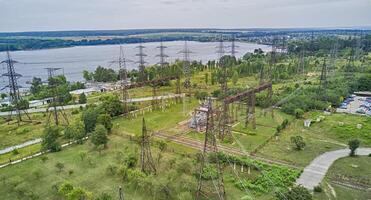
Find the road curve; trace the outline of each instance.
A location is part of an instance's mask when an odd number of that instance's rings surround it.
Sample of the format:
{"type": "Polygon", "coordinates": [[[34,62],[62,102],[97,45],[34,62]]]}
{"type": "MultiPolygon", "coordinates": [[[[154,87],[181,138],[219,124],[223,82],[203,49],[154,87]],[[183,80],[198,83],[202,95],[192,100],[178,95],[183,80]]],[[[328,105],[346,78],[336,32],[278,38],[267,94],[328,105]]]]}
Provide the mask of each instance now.
{"type": "MultiPolygon", "coordinates": [[[[297,178],[296,184],[301,185],[308,189],[312,190],[315,186],[319,185],[322,181],[331,165],[338,159],[349,156],[350,149],[342,149],[340,150],[332,151],[324,153],[317,157],[306,167],[305,168],[298,180],[297,178]]],[[[371,148],[358,148],[356,154],[359,155],[369,155],[371,152],[371,148]]]]}

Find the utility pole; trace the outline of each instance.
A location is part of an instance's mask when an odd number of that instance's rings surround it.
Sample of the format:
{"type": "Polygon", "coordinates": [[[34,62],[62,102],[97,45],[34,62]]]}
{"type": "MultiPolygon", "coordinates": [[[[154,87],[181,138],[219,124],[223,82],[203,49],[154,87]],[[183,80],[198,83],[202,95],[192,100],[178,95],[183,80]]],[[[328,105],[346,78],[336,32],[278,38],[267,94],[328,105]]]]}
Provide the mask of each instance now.
{"type": "MultiPolygon", "coordinates": [[[[16,110],[17,120],[17,125],[20,126],[20,122],[24,120],[22,120],[21,112],[25,113],[29,120],[31,120],[26,110],[21,111],[20,105],[21,97],[19,91],[20,86],[19,86],[17,81],[22,75],[15,72],[15,69],[14,64],[18,62],[14,60],[12,60],[10,54],[8,50],[7,55],[7,59],[1,62],[1,63],[5,63],[7,66],[7,73],[1,75],[4,77],[8,77],[9,84],[2,89],[4,89],[9,86],[9,90],[10,102],[12,106],[13,104],[16,110]]],[[[9,117],[8,116],[10,122],[11,119],[12,113],[14,111],[11,111],[9,117]]]]}
{"type": "Polygon", "coordinates": [[[145,63],[146,63],[144,58],[147,56],[144,52],[144,48],[145,48],[141,43],[140,45],[135,48],[138,48],[139,52],[139,53],[135,55],[138,56],[139,59],[137,63],[139,64],[139,73],[138,82],[143,82],[147,80],[147,78],[145,72],[145,63]]]}
{"type": "Polygon", "coordinates": [[[145,125],[145,120],[143,117],[142,126],[141,147],[140,164],[142,172],[148,174],[154,172],[152,173],[156,173],[156,169],[153,160],[150,147],[150,137],[147,132],[146,123],[145,125]]]}
{"type": "MultiPolygon", "coordinates": [[[[47,70],[48,76],[48,82],[47,80],[50,89],[52,90],[53,95],[52,100],[53,112],[55,124],[58,126],[59,124],[59,119],[58,112],[60,112],[64,118],[67,124],[69,124],[68,119],[65,113],[62,105],[59,106],[61,107],[58,111],[57,106],[57,102],[58,98],[57,89],[56,80],[53,79],[55,75],[55,72],[61,69],[62,68],[44,68],[47,70]]],[[[50,113],[48,119],[48,124],[50,119],[52,113],[50,113]]]]}
{"type": "MultiPolygon", "coordinates": [[[[225,200],[226,198],[225,187],[224,189],[223,171],[219,160],[216,156],[216,161],[212,162],[210,160],[210,153],[217,156],[218,151],[217,146],[217,142],[215,133],[214,120],[214,115],[216,114],[213,109],[211,100],[209,97],[208,102],[208,108],[206,112],[207,117],[206,128],[204,143],[200,165],[197,190],[196,195],[196,200],[205,199],[216,199],[225,200]],[[212,178],[212,183],[203,179],[204,170],[206,165],[212,165],[217,171],[217,179],[212,178]]],[[[205,110],[196,110],[201,112],[205,112],[205,110]]]]}

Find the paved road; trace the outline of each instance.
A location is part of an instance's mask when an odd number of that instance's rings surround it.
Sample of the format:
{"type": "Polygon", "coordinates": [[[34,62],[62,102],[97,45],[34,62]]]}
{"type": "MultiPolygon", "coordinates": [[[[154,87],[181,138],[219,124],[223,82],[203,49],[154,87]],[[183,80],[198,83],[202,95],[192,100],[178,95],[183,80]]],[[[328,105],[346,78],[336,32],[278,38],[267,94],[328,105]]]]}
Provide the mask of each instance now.
{"type": "MultiPolygon", "coordinates": [[[[87,105],[85,104],[77,104],[73,105],[68,105],[61,107],[63,106],[57,106],[57,110],[61,110],[63,108],[65,110],[79,108],[80,106],[84,107],[87,105]]],[[[47,109],[49,108],[30,108],[32,109],[27,109],[27,112],[30,113],[34,113],[47,112],[47,109]]],[[[10,112],[0,112],[0,116],[6,116],[10,115],[10,112]]],[[[52,108],[48,109],[50,110],[54,109],[52,108]]],[[[15,114],[15,111],[13,111],[13,114],[15,114]]]]}
{"type": "MultiPolygon", "coordinates": [[[[128,99],[128,103],[135,102],[151,101],[155,99],[159,100],[168,99],[169,99],[177,97],[182,97],[186,95],[184,94],[170,94],[168,95],[152,97],[136,98],[128,99]]],[[[34,113],[47,112],[47,108],[30,108],[32,109],[27,109],[27,112],[30,113],[34,113]]],[[[69,105],[63,106],[64,111],[65,110],[79,108],[80,106],[84,107],[87,105],[85,104],[77,104],[73,105],[69,105]]],[[[10,112],[0,112],[0,116],[6,116],[10,115],[10,112]]],[[[59,110],[63,108],[60,106],[57,107],[58,111],[59,110]]],[[[51,110],[52,110],[52,108],[48,109],[51,110]]],[[[12,113],[15,114],[15,112],[12,113]]]]}
{"type": "Polygon", "coordinates": [[[40,138],[39,138],[25,142],[24,143],[9,147],[8,147],[4,149],[0,150],[0,155],[5,154],[14,150],[15,149],[17,149],[29,146],[34,144],[41,143],[42,139],[40,138]]]}
{"type": "Polygon", "coordinates": [[[151,101],[155,99],[157,100],[161,100],[174,98],[179,97],[183,97],[186,95],[184,94],[170,94],[168,95],[152,97],[135,98],[134,98],[126,100],[130,103],[131,102],[136,102],[151,101]]]}
{"type": "MultiPolygon", "coordinates": [[[[342,150],[330,151],[332,152],[327,152],[317,157],[306,167],[305,167],[304,171],[296,182],[298,185],[302,185],[306,188],[312,190],[315,186],[319,185],[322,181],[331,165],[338,159],[340,158],[347,157],[349,154],[350,150],[348,149],[340,149],[342,150]]],[[[371,148],[361,148],[357,149],[357,155],[369,155],[371,152],[371,148]]]]}

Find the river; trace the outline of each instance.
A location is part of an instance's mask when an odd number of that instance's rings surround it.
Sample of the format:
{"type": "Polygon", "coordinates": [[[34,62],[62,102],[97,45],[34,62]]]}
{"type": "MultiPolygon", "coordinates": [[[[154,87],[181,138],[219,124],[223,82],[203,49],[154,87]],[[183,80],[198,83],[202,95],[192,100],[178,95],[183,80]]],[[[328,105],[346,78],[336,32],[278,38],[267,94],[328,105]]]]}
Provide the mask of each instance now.
{"type": "MultiPolygon", "coordinates": [[[[119,45],[102,45],[100,46],[82,46],[66,48],[46,49],[42,50],[20,51],[11,52],[11,58],[19,62],[15,64],[15,72],[24,75],[18,81],[21,86],[26,88],[31,86],[25,83],[31,81],[33,77],[39,77],[46,81],[47,75],[46,67],[61,68],[56,74],[64,74],[69,81],[83,81],[82,70],[94,71],[97,66],[109,67],[113,69],[118,70],[117,64],[112,64],[111,62],[118,59],[119,55],[119,45]]],[[[217,58],[217,42],[197,42],[189,41],[188,46],[191,52],[190,56],[191,60],[194,60],[206,62],[217,58]]],[[[167,62],[172,62],[183,57],[179,52],[184,48],[184,42],[179,41],[173,42],[164,42],[164,46],[167,46],[164,52],[168,55],[167,62]]],[[[147,55],[145,59],[148,65],[152,65],[158,63],[160,58],[155,56],[159,54],[158,43],[144,43],[145,48],[144,51],[147,55]]],[[[137,44],[124,44],[123,47],[126,58],[135,62],[127,64],[128,69],[133,69],[138,67],[136,54],[138,53],[137,44]]],[[[271,50],[269,46],[250,43],[246,43],[236,42],[238,49],[237,57],[241,57],[247,52],[252,52],[259,47],[265,51],[271,50]]],[[[8,77],[2,77],[0,81],[1,88],[8,84],[8,77]]],[[[5,64],[1,64],[1,72],[5,74],[7,69],[5,64]]],[[[6,52],[0,53],[0,60],[6,60],[6,52]]],[[[225,46],[231,46],[226,41],[225,46]]],[[[228,47],[225,51],[229,51],[228,47]]]]}

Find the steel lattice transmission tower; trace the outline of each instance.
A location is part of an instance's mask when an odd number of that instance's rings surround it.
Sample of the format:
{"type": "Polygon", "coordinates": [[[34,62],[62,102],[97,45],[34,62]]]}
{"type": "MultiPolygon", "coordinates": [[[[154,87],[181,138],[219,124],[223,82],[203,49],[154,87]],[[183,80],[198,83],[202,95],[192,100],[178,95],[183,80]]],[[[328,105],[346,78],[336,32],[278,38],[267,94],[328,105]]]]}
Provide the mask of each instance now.
{"type": "MultiPolygon", "coordinates": [[[[208,103],[208,107],[206,113],[207,119],[205,136],[203,149],[201,158],[200,165],[197,190],[196,195],[196,200],[203,199],[216,199],[225,200],[226,198],[223,176],[223,172],[220,161],[217,156],[218,151],[217,147],[217,143],[214,124],[214,115],[216,115],[216,112],[214,112],[211,99],[209,97],[208,103]],[[204,180],[203,176],[205,173],[205,167],[210,165],[217,170],[217,175],[216,179],[212,178],[212,182],[208,181],[209,180],[204,180]],[[214,154],[217,160],[210,161],[210,154],[214,154]]],[[[205,110],[197,110],[201,112],[205,112],[205,110]]]]}
{"type": "MultiPolygon", "coordinates": [[[[268,72],[267,77],[268,81],[272,81],[273,79],[273,72],[275,72],[276,68],[275,70],[277,59],[277,45],[278,39],[275,37],[273,40],[272,44],[271,55],[270,59],[268,72]]],[[[264,82],[264,77],[263,75],[263,79],[260,79],[260,83],[264,82]]]]}
{"type": "Polygon", "coordinates": [[[190,53],[192,53],[189,49],[187,40],[186,42],[185,40],[183,50],[178,53],[184,54],[183,55],[183,72],[185,77],[185,81],[184,86],[188,93],[188,96],[191,97],[191,74],[190,57],[190,53]]]}
{"type": "Polygon", "coordinates": [[[327,88],[327,74],[328,70],[327,68],[326,59],[324,59],[321,71],[320,82],[321,87],[325,89],[327,88]]]}
{"type": "Polygon", "coordinates": [[[128,104],[129,95],[127,87],[128,81],[127,63],[132,61],[126,59],[125,56],[124,51],[122,46],[120,46],[120,55],[118,60],[119,70],[120,79],[121,93],[123,103],[124,115],[126,115],[129,113],[129,109],[128,104]]]}
{"type": "Polygon", "coordinates": [[[305,53],[304,46],[299,55],[299,61],[297,71],[298,74],[302,73],[302,75],[305,75],[305,53]]]}
{"type": "Polygon", "coordinates": [[[327,69],[330,76],[333,76],[335,74],[336,68],[336,63],[338,51],[338,41],[336,40],[333,45],[332,50],[331,48],[330,53],[329,57],[330,57],[329,65],[328,69],[327,69]]]}
{"type": "Polygon", "coordinates": [[[160,46],[156,47],[161,52],[155,56],[160,58],[160,59],[158,63],[158,64],[160,68],[160,74],[161,76],[165,76],[164,71],[168,65],[169,64],[166,60],[166,58],[170,57],[166,54],[165,55],[165,50],[167,47],[163,45],[163,43],[161,40],[160,46]]]}
{"type": "MultiPolygon", "coordinates": [[[[47,125],[50,121],[50,118],[53,113],[55,124],[58,126],[59,124],[59,116],[58,112],[62,115],[68,126],[69,123],[68,118],[66,114],[62,105],[61,104],[59,108],[57,108],[58,96],[56,80],[52,79],[55,77],[55,72],[61,69],[62,68],[44,68],[47,70],[48,76],[48,82],[47,80],[50,89],[51,89],[53,95],[52,100],[52,102],[53,112],[49,114],[47,122],[47,125]]],[[[50,107],[49,105],[48,112],[50,107]]]]}
{"type": "Polygon", "coordinates": [[[142,134],[140,143],[141,145],[141,150],[140,161],[141,171],[147,174],[152,173],[156,173],[156,169],[153,160],[150,147],[150,135],[148,135],[146,126],[145,121],[145,120],[143,117],[142,124],[142,134]]]}
{"type": "MultiPolygon", "coordinates": [[[[160,46],[156,47],[160,51],[158,55],[155,56],[160,58],[160,59],[158,63],[159,67],[158,69],[160,76],[159,78],[162,78],[166,76],[166,69],[168,65],[168,63],[166,60],[167,56],[168,58],[169,56],[165,54],[165,50],[167,47],[163,45],[163,43],[161,40],[160,46]]],[[[159,103],[157,97],[158,88],[160,83],[155,83],[153,84],[152,85],[153,92],[152,97],[153,95],[152,106],[155,108],[159,103]]]]}
{"type": "Polygon", "coordinates": [[[140,45],[136,47],[137,49],[138,47],[139,53],[135,55],[138,56],[139,59],[137,63],[139,64],[139,73],[138,82],[142,82],[147,80],[147,78],[145,72],[145,66],[146,62],[145,61],[145,57],[147,56],[144,52],[145,45],[144,47],[141,43],[140,45]]]}
{"type": "Polygon", "coordinates": [[[222,93],[223,100],[222,111],[219,120],[219,137],[222,141],[223,140],[225,136],[230,134],[230,132],[227,126],[229,122],[229,105],[224,101],[227,96],[228,90],[228,86],[227,84],[228,80],[227,67],[225,61],[226,60],[222,57],[225,55],[225,48],[223,39],[223,35],[220,35],[218,49],[217,51],[218,55],[218,62],[219,68],[221,68],[222,77],[221,78],[221,85],[220,85],[222,93]]]}
{"type": "Polygon", "coordinates": [[[230,52],[232,57],[236,57],[237,52],[238,54],[237,48],[240,46],[237,46],[235,42],[236,40],[236,38],[234,34],[232,37],[231,47],[231,51],[230,52]]]}
{"type": "MultiPolygon", "coordinates": [[[[15,72],[15,69],[14,64],[18,62],[14,60],[11,57],[9,52],[7,52],[7,59],[1,62],[1,63],[5,63],[7,66],[7,73],[2,74],[3,77],[8,77],[9,84],[2,89],[2,90],[8,87],[9,89],[10,103],[15,106],[15,108],[17,119],[17,123],[19,127],[21,121],[23,121],[21,114],[23,112],[25,113],[29,120],[31,120],[26,110],[21,110],[20,107],[21,97],[19,91],[20,86],[18,84],[18,79],[23,76],[22,75],[15,72]]],[[[13,111],[11,111],[9,116],[9,120],[11,119],[13,111]]]]}

